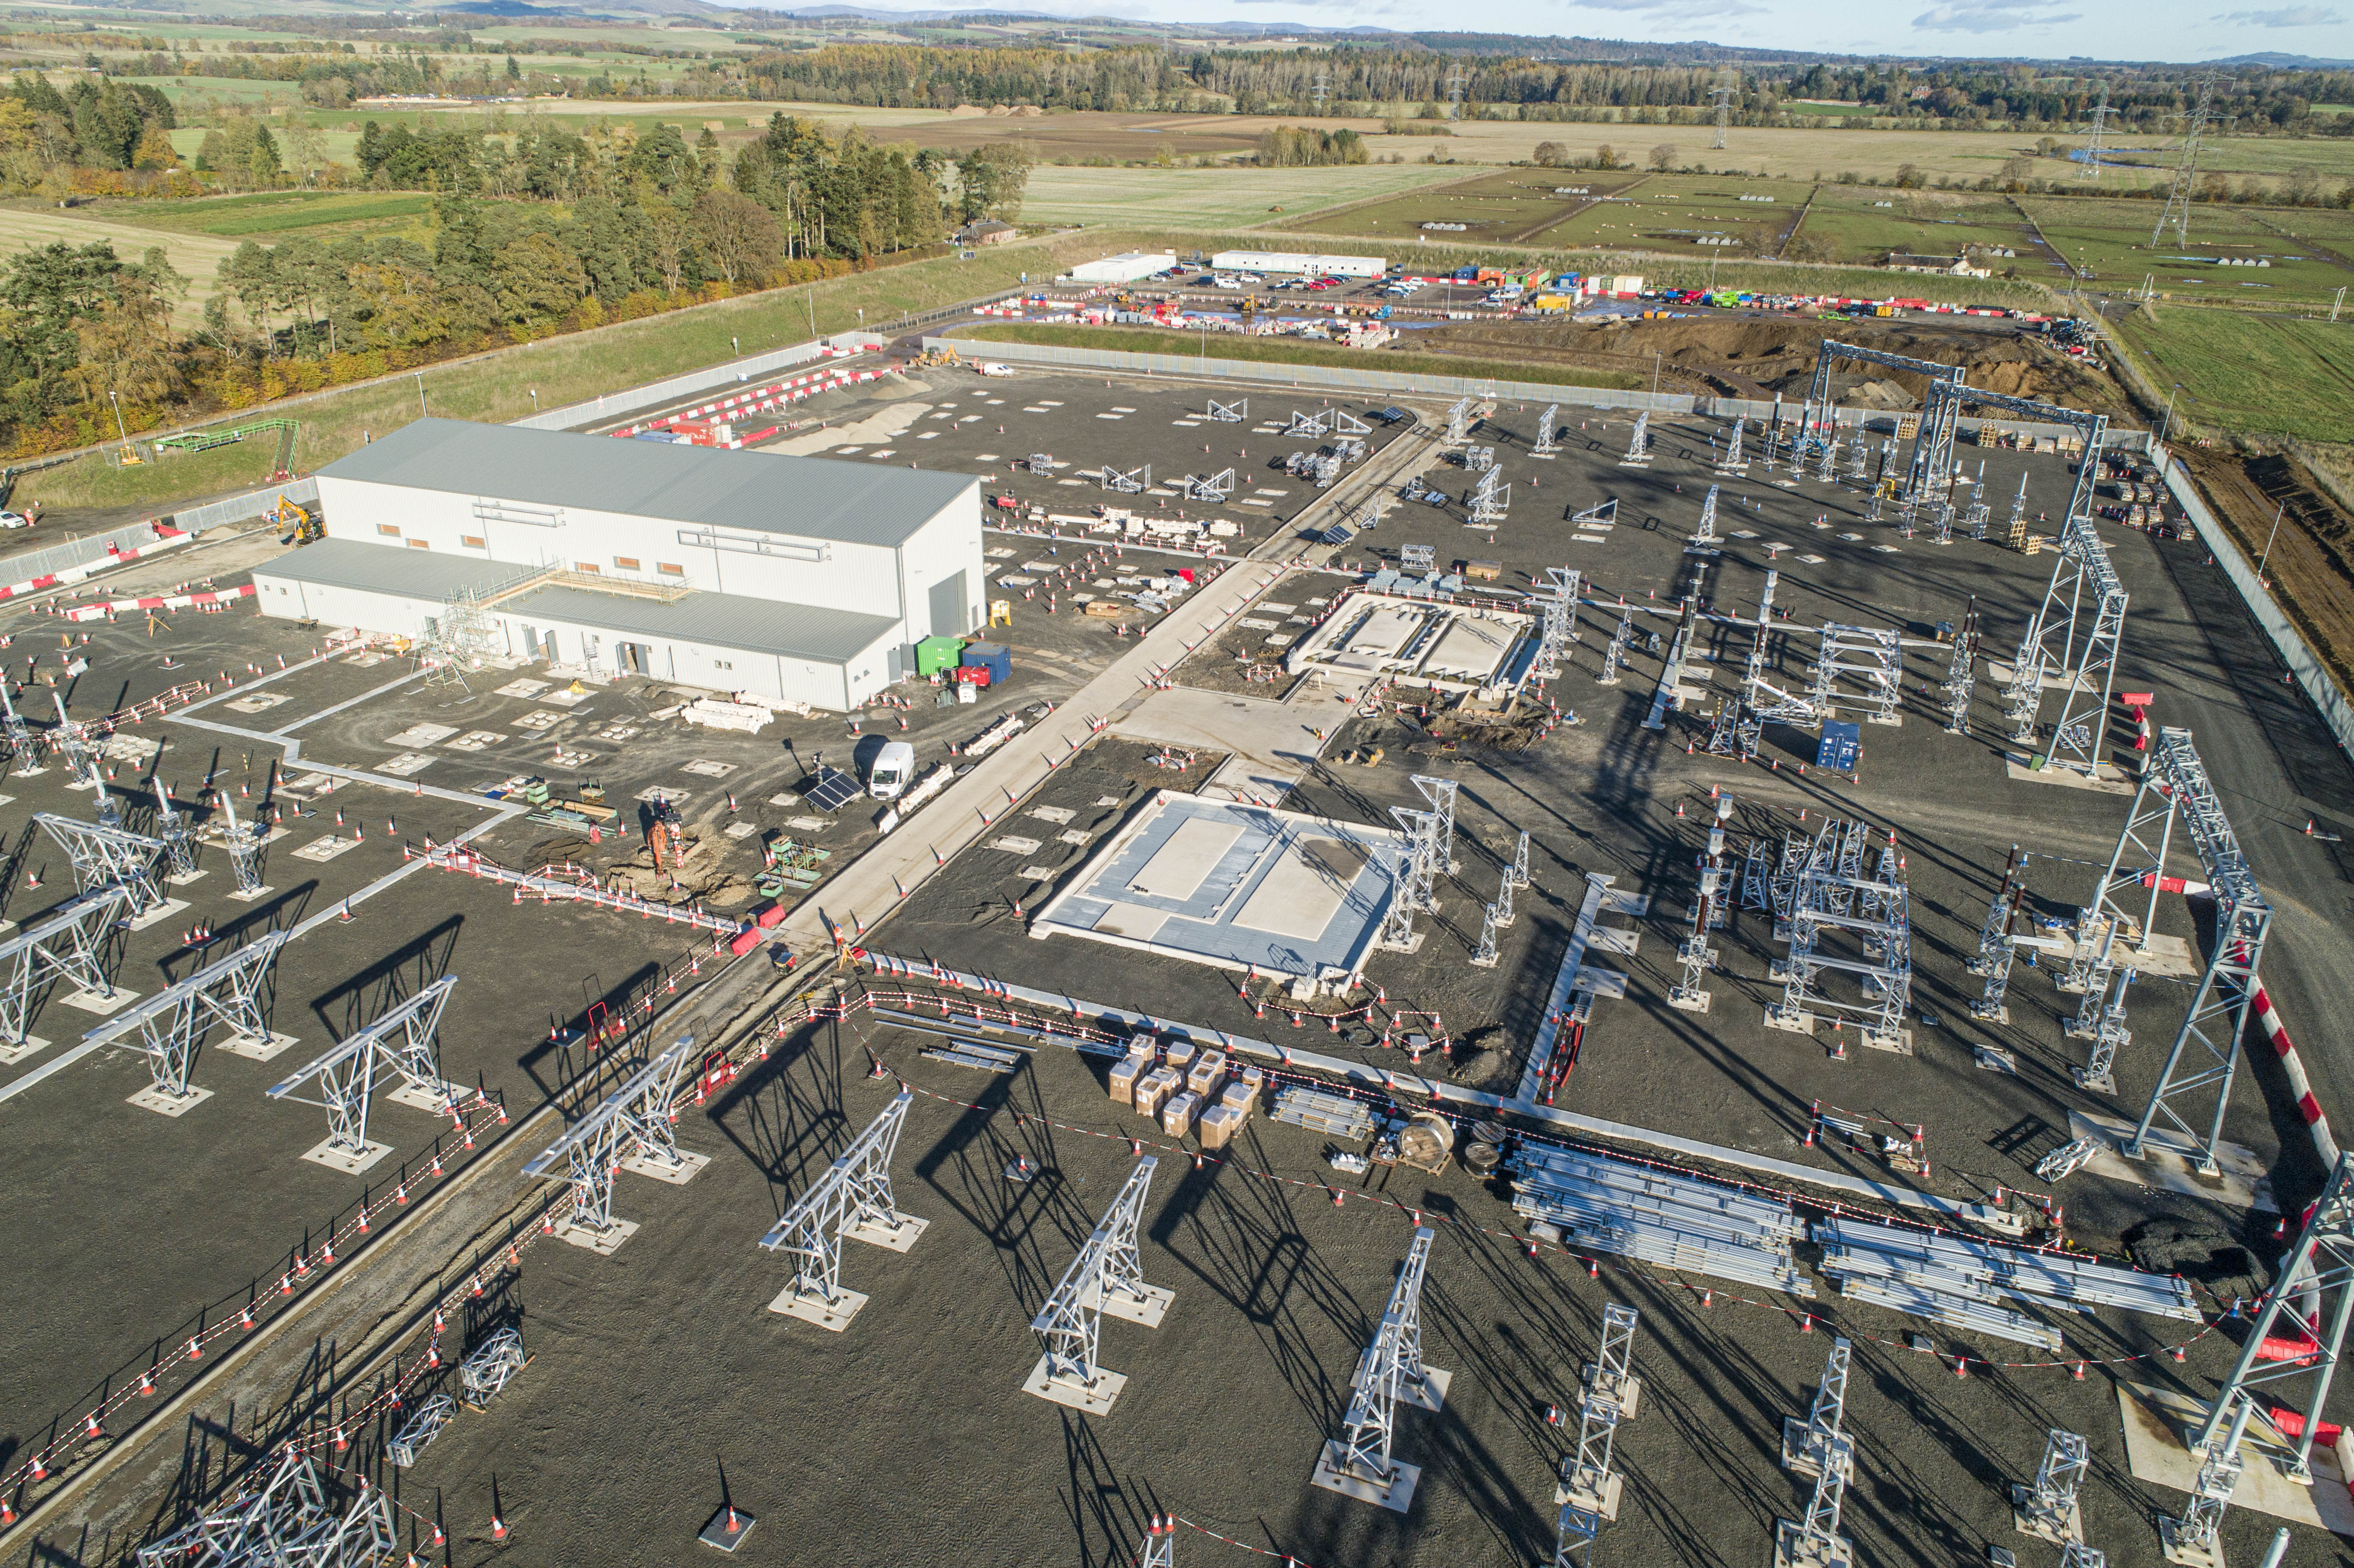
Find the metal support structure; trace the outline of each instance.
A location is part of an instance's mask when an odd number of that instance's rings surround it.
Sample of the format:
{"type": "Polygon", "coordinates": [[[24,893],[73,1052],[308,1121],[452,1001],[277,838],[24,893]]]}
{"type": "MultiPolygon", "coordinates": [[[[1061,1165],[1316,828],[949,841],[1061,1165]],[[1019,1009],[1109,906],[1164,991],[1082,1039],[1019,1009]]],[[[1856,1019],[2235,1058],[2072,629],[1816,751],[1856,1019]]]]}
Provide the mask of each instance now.
{"type": "Polygon", "coordinates": [[[41,745],[15,708],[5,678],[0,676],[0,712],[5,712],[5,741],[12,758],[16,774],[20,777],[34,775],[43,771],[41,745]]]}
{"type": "Polygon", "coordinates": [[[1749,466],[1744,451],[1745,419],[1737,418],[1714,471],[1721,474],[1737,474],[1745,472],[1749,466]]]}
{"type": "Polygon", "coordinates": [[[1652,460],[1649,439],[1648,421],[1649,414],[1647,409],[1639,413],[1631,432],[1628,447],[1618,466],[1640,467],[1649,465],[1652,460]]]}
{"type": "Polygon", "coordinates": [[[1471,493],[1467,523],[1471,525],[1492,525],[1506,518],[1511,488],[1500,482],[1502,471],[1500,468],[1489,467],[1482,473],[1479,481],[1471,493]]]}
{"type": "Polygon", "coordinates": [[[154,877],[156,866],[165,849],[162,840],[43,812],[32,819],[67,855],[80,891],[86,894],[120,885],[132,895],[131,919],[166,901],[154,877]]]}
{"type": "Polygon", "coordinates": [[[1155,1516],[1149,1523],[1141,1553],[1137,1560],[1137,1568],[1173,1568],[1173,1545],[1176,1525],[1174,1518],[1155,1516]]]}
{"type": "Polygon", "coordinates": [[[233,875],[239,894],[250,896],[268,890],[262,881],[262,843],[254,827],[239,821],[231,804],[224,795],[222,801],[224,812],[224,845],[230,858],[233,875]]]}
{"type": "Polygon", "coordinates": [[[467,1402],[479,1410],[497,1396],[528,1361],[519,1331],[511,1326],[496,1330],[464,1357],[460,1367],[460,1383],[468,1396],[467,1402]]]}
{"type": "MultiPolygon", "coordinates": [[[[1410,781],[1424,799],[1437,820],[1433,860],[1433,874],[1451,874],[1457,868],[1453,849],[1456,823],[1456,804],[1459,785],[1458,781],[1420,775],[1411,775],[1410,781]]],[[[1424,907],[1437,907],[1426,887],[1424,907]]]]}
{"type": "Polygon", "coordinates": [[[2032,1485],[2013,1486],[2015,1521],[2019,1531],[2059,1544],[2082,1537],[2079,1492],[2088,1467],[2088,1446],[2084,1436],[2058,1428],[2050,1429],[2041,1462],[2032,1485]]]}
{"type": "Polygon", "coordinates": [[[455,1400],[446,1394],[435,1394],[424,1400],[387,1443],[385,1456],[395,1467],[408,1467],[415,1464],[419,1456],[453,1419],[457,1408],[455,1400]]]}
{"type": "Polygon", "coordinates": [[[1118,471],[1107,463],[1098,474],[1099,488],[1119,493],[1142,493],[1152,485],[1150,465],[1147,464],[1132,471],[1118,471]]]}
{"type": "Polygon", "coordinates": [[[1633,609],[1630,606],[1622,610],[1622,616],[1605,652],[1602,667],[1596,683],[1605,686],[1617,684],[1620,679],[1619,671],[1633,636],[1633,609]]]}
{"type": "MultiPolygon", "coordinates": [[[[1902,1023],[1911,991],[1909,894],[1893,853],[1882,854],[1879,868],[1867,877],[1861,863],[1868,825],[1833,819],[1821,827],[1797,872],[1789,918],[1789,949],[1776,976],[1786,984],[1783,1000],[1766,1009],[1767,1027],[1810,1034],[1819,1012],[1829,1012],[1857,1019],[1866,1045],[1909,1054],[1911,1039],[1902,1023]],[[1820,984],[1829,974],[1853,975],[1860,997],[1853,1001],[1824,991],[1820,984]],[[1822,948],[1825,938],[1840,938],[1835,950],[1822,948]]],[[[1844,1047],[1834,1044],[1833,1058],[1844,1056],[1844,1047]]]]}
{"type": "Polygon", "coordinates": [[[1557,678],[1561,662],[1567,649],[1578,641],[1576,613],[1582,583],[1582,573],[1575,569],[1547,567],[1533,597],[1540,614],[1540,640],[1538,651],[1531,664],[1531,672],[1543,681],[1557,678]]]}
{"type": "Polygon", "coordinates": [[[2272,919],[2271,907],[2257,885],[2186,729],[2161,729],[2158,758],[2151,766],[2172,779],[2178,806],[2216,901],[2214,941],[2207,965],[2133,1135],[2121,1152],[2138,1160],[2151,1148],[2154,1127],[2162,1118],[2186,1143],[2174,1147],[2205,1176],[2218,1173],[2216,1152],[2237,1066],[2241,1034],[2258,987],[2257,977],[2272,919]],[[2186,1119],[2182,1108],[2212,1094],[2212,1110],[2202,1116],[2203,1131],[2186,1119]]]}
{"type": "Polygon", "coordinates": [[[1701,870],[1695,895],[1691,930],[1680,945],[1677,958],[1682,967],[1681,981],[1669,991],[1669,1005],[1685,1012],[1706,1012],[1711,1005],[1711,995],[1701,983],[1718,959],[1718,951],[1709,946],[1708,931],[1712,928],[1712,916],[1722,900],[1729,871],[1709,864],[1701,870]]]}
{"type": "Polygon", "coordinates": [[[2354,1154],[2340,1154],[2321,1195],[2271,1285],[2250,1315],[2249,1330],[2231,1372],[2190,1446],[2197,1454],[2234,1453],[2251,1418],[2262,1419],[2288,1454],[2278,1462],[2292,1479],[2312,1484],[2311,1457],[2354,1308],[2354,1154]],[[2304,1422],[2294,1436],[2272,1414],[2283,1407],[2304,1422]]]}
{"type": "Polygon", "coordinates": [[[1895,629],[1842,625],[1827,621],[1822,627],[1817,661],[1812,671],[1808,701],[1818,718],[1829,718],[1839,707],[1861,708],[1870,723],[1894,726],[1901,718],[1903,653],[1901,636],[1895,629]],[[1840,677],[1852,677],[1864,687],[1862,702],[1841,701],[1840,677]]]}
{"type": "Polygon", "coordinates": [[[1529,857],[1530,837],[1528,831],[1522,829],[1518,838],[1514,860],[1505,877],[1505,886],[1514,889],[1525,889],[1532,885],[1529,857]]]}
{"type": "Polygon", "coordinates": [[[1778,1520],[1776,1531],[1776,1561],[1786,1568],[1843,1568],[1852,1558],[1852,1543],[1838,1535],[1844,1488],[1852,1471],[1853,1439],[1842,1432],[1831,1439],[1826,1457],[1817,1473],[1806,1517],[1802,1523],[1778,1520]]]}
{"type": "Polygon", "coordinates": [[[2061,551],[2041,605],[2024,634],[2007,692],[2014,742],[2030,746],[2036,740],[2043,686],[2062,686],[2063,703],[2042,764],[2094,777],[2104,754],[2110,700],[2129,596],[2116,575],[2090,515],[2072,515],[2063,525],[2061,551]]]}
{"type": "Polygon", "coordinates": [[[1212,422],[1239,423],[1247,422],[1247,399],[1242,399],[1231,404],[1222,404],[1214,398],[1207,401],[1206,418],[1212,422]]]}
{"type": "Polygon", "coordinates": [[[1428,1226],[1417,1226],[1372,1343],[1356,1366],[1341,1437],[1326,1444],[1313,1477],[1314,1485],[1375,1501],[1402,1513],[1408,1508],[1420,1468],[1397,1462],[1393,1456],[1398,1406],[1403,1404],[1436,1412],[1442,1407],[1451,1374],[1424,1365],[1419,1328],[1420,1296],[1436,1233],[1428,1226]]]}
{"type": "Polygon", "coordinates": [[[61,980],[95,998],[109,999],[116,993],[109,972],[111,935],[132,910],[131,894],[117,885],[75,899],[34,924],[0,941],[0,1056],[11,1060],[43,1048],[48,1044],[31,1035],[28,1027],[43,996],[53,981],[61,980]]]}
{"type": "MultiPolygon", "coordinates": [[[[2065,1547],[2058,1568],[2106,1568],[2106,1561],[2105,1553],[2080,1542],[2070,1542],[2065,1547]]],[[[2264,1564],[2262,1568],[2277,1568],[2277,1563],[2264,1564]]],[[[2287,1533],[2285,1529],[2280,1534],[2285,1540],[2287,1533]]]]}
{"type": "Polygon", "coordinates": [[[167,880],[192,881],[197,874],[194,834],[175,807],[167,789],[151,774],[150,786],[155,799],[157,810],[155,839],[163,844],[167,880]]]}
{"type": "Polygon", "coordinates": [[[1975,956],[1965,963],[1967,972],[1986,978],[1982,998],[1970,1005],[1971,1015],[1984,1022],[2008,1022],[2007,987],[2015,954],[2013,938],[2018,915],[2025,897],[2017,844],[2012,845],[2004,880],[1990,901],[1975,956]]]}
{"type": "Polygon", "coordinates": [[[2219,1536],[2222,1519],[2245,1471],[2246,1461],[2239,1447],[2249,1414],[2244,1406],[2225,1440],[2204,1451],[2185,1512],[2179,1519],[2163,1518],[2158,1522],[2164,1552],[2170,1561],[2221,1563],[2219,1536]]]}
{"type": "Polygon", "coordinates": [[[1596,1361],[1584,1368],[1585,1396],[1606,1400],[1617,1406],[1624,1415],[1631,1419],[1639,1406],[1640,1383],[1632,1372],[1631,1351],[1639,1317],[1635,1309],[1617,1303],[1606,1304],[1596,1361]]]}
{"type": "Polygon", "coordinates": [[[1559,450],[1556,422],[1558,404],[1549,404],[1541,414],[1535,439],[1529,454],[1532,458],[1552,459],[1557,456],[1559,450]]]}
{"type": "Polygon", "coordinates": [[[398,1548],[391,1499],[383,1489],[363,1483],[350,1503],[339,1509],[330,1502],[310,1455],[290,1445],[281,1455],[269,1479],[137,1552],[139,1568],[376,1568],[398,1548]]]}
{"type": "Polygon", "coordinates": [[[2100,100],[2093,111],[2085,146],[2081,164],[2077,172],[2077,178],[2098,179],[2103,172],[2102,152],[2106,121],[2115,112],[2109,105],[2110,84],[2105,80],[2101,83],[2100,100]]]}
{"type": "MultiPolygon", "coordinates": [[[[1500,918],[1499,903],[1491,902],[1484,907],[1480,932],[1471,962],[1474,967],[1492,968],[1500,961],[1496,933],[1506,921],[1500,918]]],[[[1509,890],[1502,897],[1509,899],[1509,890]]]]}
{"type": "Polygon", "coordinates": [[[114,1042],[135,1033],[152,1067],[153,1087],[148,1093],[163,1103],[157,1108],[182,1108],[205,1095],[190,1086],[189,1075],[197,1053],[215,1026],[225,1026],[235,1044],[254,1055],[272,1055],[292,1041],[270,1031],[266,993],[276,956],[292,937],[286,929],[269,931],[249,945],[207,965],[161,992],[133,1002],[83,1036],[86,1044],[114,1042]]]}
{"type": "Polygon", "coordinates": [[[1467,443],[1473,422],[1471,417],[1471,399],[1468,396],[1460,398],[1448,408],[1442,445],[1448,448],[1459,447],[1467,443]]]}
{"type": "Polygon", "coordinates": [[[1973,596],[1961,630],[1956,635],[1953,652],[1942,691],[1946,705],[1946,733],[1967,736],[1968,715],[1975,691],[1975,663],[1978,642],[1978,608],[1973,596]]]}
{"type": "Polygon", "coordinates": [[[1715,531],[1719,493],[1719,487],[1712,483],[1703,500],[1702,510],[1694,533],[1688,537],[1688,546],[1712,551],[1718,542],[1715,531]]]}
{"type": "Polygon", "coordinates": [[[1107,1314],[1150,1327],[1158,1325],[1173,1298],[1173,1291],[1144,1283],[1137,1243],[1143,1208],[1158,1157],[1140,1159],[1121,1190],[1031,1324],[1045,1350],[1023,1387],[1026,1392],[1097,1414],[1108,1414],[1126,1379],[1097,1362],[1100,1319],[1107,1314]]]}
{"type": "Polygon", "coordinates": [[[770,1309],[838,1331],[846,1327],[868,1298],[841,1287],[841,1244],[846,1236],[901,1253],[909,1249],[929,1222],[896,1210],[890,1169],[914,1095],[903,1088],[760,1240],[762,1248],[788,1253],[797,1261],[795,1281],[771,1303],[770,1309]]]}
{"type": "Polygon", "coordinates": [[[1231,497],[1236,486],[1235,471],[1230,467],[1212,475],[1187,475],[1178,482],[1184,499],[1200,502],[1221,503],[1231,497]]]}
{"type": "Polygon", "coordinates": [[[328,1111],[330,1137],[312,1152],[324,1160],[373,1163],[389,1146],[369,1143],[367,1118],[377,1088],[397,1076],[417,1107],[458,1118],[456,1088],[440,1075],[435,1031],[457,977],[444,975],[268,1090],[270,1097],[319,1106],[328,1111]],[[317,1099],[297,1092],[315,1083],[317,1099]]]}
{"type": "Polygon", "coordinates": [[[62,694],[53,687],[52,695],[57,713],[57,725],[50,736],[51,745],[61,754],[74,787],[102,789],[104,780],[99,763],[98,750],[90,743],[87,727],[68,716],[62,694]]]}
{"type": "Polygon", "coordinates": [[[1825,1372],[1805,1421],[1793,1417],[1784,1419],[1783,1467],[1803,1474],[1815,1474],[1831,1457],[1833,1441],[1840,1436],[1846,1387],[1851,1361],[1851,1342],[1844,1337],[1833,1339],[1825,1372]]]}
{"type": "Polygon", "coordinates": [[[690,1178],[698,1163],[679,1150],[673,1129],[677,1097],[694,1045],[693,1036],[682,1036],[637,1070],[523,1169],[525,1178],[540,1178],[563,1166],[569,1182],[572,1202],[566,1232],[585,1234],[585,1239],[618,1245],[633,1226],[612,1217],[612,1195],[618,1171],[627,1168],[676,1181],[690,1178]]]}
{"type": "Polygon", "coordinates": [[[2212,117],[2212,98],[2220,78],[2217,72],[2211,69],[2201,72],[2196,79],[2197,93],[2168,188],[2167,202],[2151,231],[2150,246],[2156,249],[2169,223],[2176,228],[2178,245],[2189,246],[2187,230],[2203,134],[2212,117]]]}

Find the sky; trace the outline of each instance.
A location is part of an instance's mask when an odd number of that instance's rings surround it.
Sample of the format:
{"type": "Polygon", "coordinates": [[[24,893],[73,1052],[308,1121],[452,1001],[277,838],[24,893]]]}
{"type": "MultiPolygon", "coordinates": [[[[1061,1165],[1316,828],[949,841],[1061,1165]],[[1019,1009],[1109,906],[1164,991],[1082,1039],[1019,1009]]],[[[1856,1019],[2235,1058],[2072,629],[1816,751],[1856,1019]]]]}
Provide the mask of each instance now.
{"type": "MultiPolygon", "coordinates": [[[[2221,10],[2213,0],[1894,0],[1883,5],[1828,5],[1819,0],[1500,0],[1474,7],[1426,0],[1045,0],[1034,5],[997,0],[995,8],[1133,17],[1163,22],[1289,24],[1331,27],[1367,25],[1404,30],[1459,29],[1662,42],[1700,40],[1733,46],[1845,54],[2190,61],[2267,52],[2354,59],[2354,0],[2221,10]]],[[[876,10],[895,9],[886,0],[860,0],[876,10]]]]}

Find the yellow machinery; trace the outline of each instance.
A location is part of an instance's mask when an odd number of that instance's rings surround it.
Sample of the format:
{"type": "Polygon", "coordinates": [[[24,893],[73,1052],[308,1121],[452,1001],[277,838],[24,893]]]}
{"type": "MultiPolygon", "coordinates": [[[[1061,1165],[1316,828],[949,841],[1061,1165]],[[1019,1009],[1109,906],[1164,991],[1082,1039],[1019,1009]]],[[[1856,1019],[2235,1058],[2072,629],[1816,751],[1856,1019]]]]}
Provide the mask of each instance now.
{"type": "Polygon", "coordinates": [[[937,348],[928,347],[918,354],[913,362],[914,366],[919,367],[941,366],[948,367],[960,367],[963,363],[957,350],[950,346],[943,345],[937,348]]]}
{"type": "Polygon", "coordinates": [[[282,542],[291,542],[298,546],[305,545],[323,536],[323,525],[317,514],[281,494],[275,514],[282,542]]]}

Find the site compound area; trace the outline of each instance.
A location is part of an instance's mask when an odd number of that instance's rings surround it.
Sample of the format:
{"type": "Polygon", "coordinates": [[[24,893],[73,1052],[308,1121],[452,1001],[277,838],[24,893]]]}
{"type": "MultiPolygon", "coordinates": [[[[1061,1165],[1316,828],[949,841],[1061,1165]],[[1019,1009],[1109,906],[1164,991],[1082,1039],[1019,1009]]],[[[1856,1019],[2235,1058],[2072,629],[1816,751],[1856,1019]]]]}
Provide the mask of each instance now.
{"type": "Polygon", "coordinates": [[[2354,1168],[2338,1156],[2349,764],[2201,535],[2133,499],[2162,455],[2100,415],[1968,387],[1964,371],[1829,342],[1807,397],[1670,413],[1585,399],[1350,391],[1271,367],[1183,377],[1011,359],[1001,375],[936,362],[828,381],[753,451],[683,450],[607,418],[567,431],[423,422],[323,472],[314,528],[224,535],[6,615],[0,1155],[21,1206],[0,1299],[0,1543],[35,1563],[655,1562],[1079,1563],[2323,1564],[2354,1534],[2338,1358],[2354,1303],[2354,1168]],[[1840,402],[1860,366],[1931,376],[1914,411],[1840,402]]]}

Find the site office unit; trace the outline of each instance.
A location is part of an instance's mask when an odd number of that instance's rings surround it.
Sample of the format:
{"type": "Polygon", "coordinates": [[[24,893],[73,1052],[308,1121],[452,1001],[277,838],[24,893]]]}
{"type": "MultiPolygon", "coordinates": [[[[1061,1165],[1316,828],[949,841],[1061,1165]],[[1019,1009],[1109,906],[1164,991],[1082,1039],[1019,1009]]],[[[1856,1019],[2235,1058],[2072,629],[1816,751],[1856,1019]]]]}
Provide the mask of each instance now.
{"type": "Polygon", "coordinates": [[[982,623],[984,588],[979,481],[969,476],[427,418],[323,468],[317,476],[327,537],[256,571],[263,609],[423,638],[460,591],[485,599],[493,651],[848,710],[915,668],[914,644],[927,636],[961,636],[982,623]]]}

